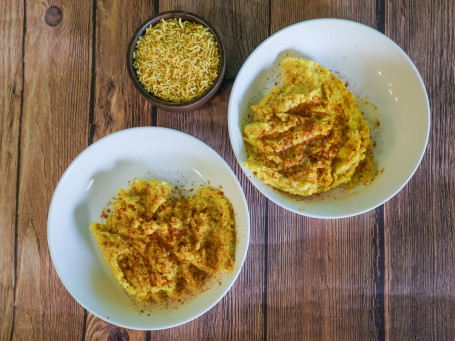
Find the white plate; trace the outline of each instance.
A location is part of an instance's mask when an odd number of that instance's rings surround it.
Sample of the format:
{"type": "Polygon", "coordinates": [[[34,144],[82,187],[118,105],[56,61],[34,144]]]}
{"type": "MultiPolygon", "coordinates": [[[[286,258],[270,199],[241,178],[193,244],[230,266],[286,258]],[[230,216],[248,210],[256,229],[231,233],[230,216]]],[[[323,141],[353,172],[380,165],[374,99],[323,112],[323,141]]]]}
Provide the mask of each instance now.
{"type": "Polygon", "coordinates": [[[237,159],[246,175],[257,189],[275,203],[289,210],[306,216],[322,218],[338,218],[356,215],[377,207],[395,195],[410,179],[419,165],[425,151],[428,139],[430,126],[430,110],[428,98],[423,82],[415,66],[406,54],[391,40],[379,32],[365,25],[340,19],[316,19],[295,24],[280,31],[268,38],[251,54],[242,67],[233,86],[230,97],[228,113],[228,125],[231,143],[237,159]],[[281,70],[279,64],[287,55],[301,57],[315,61],[333,71],[344,81],[349,83],[348,87],[354,95],[360,97],[359,107],[365,114],[368,123],[378,118],[381,126],[372,129],[377,145],[374,151],[374,159],[379,169],[385,169],[370,186],[357,186],[351,191],[335,190],[325,195],[314,196],[309,198],[297,198],[274,189],[255,177],[242,163],[248,159],[242,137],[243,128],[251,116],[251,104],[257,104],[280,81],[279,74],[281,70]]]}
{"type": "Polygon", "coordinates": [[[93,314],[106,321],[120,326],[134,329],[149,330],[168,328],[182,324],[199,316],[211,308],[227,293],[241,270],[247,251],[249,239],[249,213],[242,189],[235,175],[223,159],[207,145],[192,136],[171,129],[152,127],[145,127],[124,130],[110,135],[91,145],[78,156],[66,170],[56,188],[50,206],[48,218],[48,240],[51,257],[56,270],[65,287],[78,302],[93,314]],[[196,188],[201,184],[209,184],[216,188],[222,186],[224,193],[233,205],[236,215],[237,233],[236,260],[233,273],[225,276],[220,285],[216,285],[176,309],[149,311],[140,314],[141,307],[124,293],[104,259],[89,229],[90,222],[100,221],[101,212],[117,193],[119,188],[129,188],[128,182],[137,178],[157,178],[171,183],[196,188]]]}

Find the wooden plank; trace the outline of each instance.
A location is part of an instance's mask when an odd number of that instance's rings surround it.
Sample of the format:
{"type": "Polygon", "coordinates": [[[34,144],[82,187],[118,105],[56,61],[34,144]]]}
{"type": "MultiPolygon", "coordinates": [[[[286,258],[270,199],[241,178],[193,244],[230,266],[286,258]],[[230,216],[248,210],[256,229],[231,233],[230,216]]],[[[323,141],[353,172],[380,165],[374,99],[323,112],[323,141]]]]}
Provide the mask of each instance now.
{"type": "Polygon", "coordinates": [[[59,22],[58,9],[54,8],[54,14],[45,18],[46,11],[52,4],[46,1],[26,3],[26,22],[23,115],[21,125],[20,183],[18,200],[17,249],[17,278],[13,338],[46,339],[50,337],[57,339],[80,339],[82,334],[83,309],[67,292],[58,278],[52,266],[48,252],[46,232],[47,212],[54,189],[62,173],[75,156],[87,146],[91,53],[91,1],[63,1],[58,4],[62,15],[59,22]],[[46,19],[52,26],[46,24],[46,19]]]}
{"type": "Polygon", "coordinates": [[[23,2],[0,2],[0,30],[1,34],[0,45],[0,77],[2,81],[0,87],[0,198],[0,220],[3,226],[0,236],[0,300],[1,304],[0,309],[0,339],[5,340],[9,338],[13,327],[15,272],[15,241],[16,219],[17,190],[18,146],[21,106],[21,95],[23,84],[22,73],[23,23],[23,2]]]}
{"type": "MultiPolygon", "coordinates": [[[[344,340],[381,338],[383,314],[381,304],[381,256],[382,208],[352,218],[327,221],[307,218],[291,213],[269,202],[268,256],[267,303],[267,338],[272,339],[339,339],[344,340]]],[[[376,4],[372,2],[336,1],[329,2],[305,1],[285,1],[272,0],[271,7],[272,16],[270,29],[273,33],[291,24],[309,19],[324,17],[337,17],[357,21],[375,27],[376,23],[376,4]]]]}
{"type": "Polygon", "coordinates": [[[201,109],[190,113],[169,113],[158,110],[157,124],[182,131],[190,134],[205,142],[222,156],[238,176],[245,192],[251,214],[251,232],[249,249],[245,265],[234,286],[221,302],[200,318],[180,327],[165,331],[151,332],[152,339],[161,339],[168,338],[173,340],[228,339],[262,339],[264,334],[264,259],[266,200],[247,180],[238,165],[230,146],[227,127],[227,109],[231,85],[233,79],[252,50],[267,37],[268,17],[268,2],[251,2],[208,1],[190,2],[181,0],[159,1],[159,12],[175,9],[187,10],[205,18],[213,25],[222,38],[227,54],[227,67],[224,85],[216,97],[201,109]]]}
{"type": "Polygon", "coordinates": [[[291,24],[305,20],[320,18],[341,18],[355,21],[377,28],[376,6],[376,2],[372,1],[339,0],[327,1],[311,1],[307,0],[301,1],[296,0],[292,1],[282,0],[271,0],[271,10],[274,15],[272,16],[271,29],[271,34],[291,24]]]}
{"type": "MultiPolygon", "coordinates": [[[[107,135],[116,131],[136,126],[146,126],[152,124],[152,106],[143,99],[133,85],[127,73],[126,62],[126,53],[129,42],[133,34],[141,23],[154,14],[153,1],[124,1],[120,0],[110,1],[98,0],[94,9],[96,17],[94,46],[95,52],[93,78],[94,76],[94,94],[93,117],[91,117],[89,142],[91,143],[107,135]]],[[[145,340],[147,332],[119,328],[106,322],[87,312],[84,337],[88,340],[102,339],[115,340],[120,339],[145,340]]]]}
{"type": "Polygon", "coordinates": [[[455,58],[454,25],[455,1],[432,2],[399,0],[386,2],[386,34],[398,43],[414,62],[420,72],[428,91],[432,112],[432,125],[428,147],[421,165],[409,183],[398,195],[385,205],[385,233],[387,250],[386,263],[389,274],[386,283],[388,298],[389,313],[387,318],[389,327],[388,334],[389,339],[418,339],[451,340],[455,339],[455,283],[454,279],[455,267],[455,197],[455,158],[454,145],[455,77],[454,62],[455,58]]]}
{"type": "Polygon", "coordinates": [[[109,341],[138,340],[146,340],[146,332],[127,329],[125,328],[118,327],[112,324],[107,323],[91,314],[89,314],[87,321],[85,337],[85,341],[94,341],[105,340],[109,341]]]}
{"type": "Polygon", "coordinates": [[[143,0],[134,2],[117,0],[113,1],[99,0],[96,4],[96,25],[95,32],[96,36],[94,46],[96,50],[94,74],[95,80],[95,92],[93,114],[93,122],[91,122],[91,142],[116,131],[135,126],[146,126],[152,124],[152,106],[140,96],[139,92],[134,87],[127,73],[126,62],[126,55],[127,47],[133,34],[141,23],[153,15],[153,2],[143,0]]]}
{"type": "Polygon", "coordinates": [[[268,339],[300,339],[349,340],[378,338],[379,332],[375,324],[376,285],[373,272],[377,270],[377,246],[375,239],[381,220],[374,212],[347,219],[326,221],[300,217],[294,214],[284,213],[282,208],[270,203],[269,218],[268,280],[267,285],[268,292],[267,333],[268,339]]]}

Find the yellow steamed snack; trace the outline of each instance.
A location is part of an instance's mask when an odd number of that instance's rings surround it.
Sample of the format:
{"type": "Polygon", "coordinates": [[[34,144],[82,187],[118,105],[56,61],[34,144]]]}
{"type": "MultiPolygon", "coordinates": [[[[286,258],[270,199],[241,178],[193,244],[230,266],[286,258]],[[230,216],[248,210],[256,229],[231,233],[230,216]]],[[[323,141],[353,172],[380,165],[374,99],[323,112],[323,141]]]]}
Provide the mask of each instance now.
{"type": "Polygon", "coordinates": [[[185,198],[170,198],[171,188],[167,183],[153,180],[136,179],[128,190],[120,189],[113,206],[113,212],[107,219],[105,224],[92,223],[90,228],[105,258],[116,278],[129,294],[135,296],[137,300],[144,303],[163,300],[169,297],[174,298],[182,297],[186,293],[200,289],[207,280],[214,275],[223,271],[232,272],[235,259],[235,223],[232,205],[222,192],[208,187],[198,189],[195,195],[185,198]]]}
{"type": "Polygon", "coordinates": [[[354,183],[370,179],[374,168],[371,156],[372,145],[368,126],[363,118],[351,92],[346,88],[345,84],[326,68],[313,61],[297,58],[289,57],[280,62],[283,68],[284,80],[283,86],[274,88],[256,105],[252,106],[254,122],[244,126],[244,139],[247,149],[248,159],[244,164],[260,179],[271,186],[289,193],[304,196],[325,192],[344,183],[354,183]]]}

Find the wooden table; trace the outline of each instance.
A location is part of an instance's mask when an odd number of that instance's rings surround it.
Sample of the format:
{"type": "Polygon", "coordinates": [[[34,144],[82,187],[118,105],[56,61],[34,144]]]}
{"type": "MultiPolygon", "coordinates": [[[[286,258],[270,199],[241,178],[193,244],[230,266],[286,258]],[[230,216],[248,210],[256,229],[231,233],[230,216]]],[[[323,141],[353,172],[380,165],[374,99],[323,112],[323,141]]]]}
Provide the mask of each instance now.
{"type": "Polygon", "coordinates": [[[1,151],[0,156],[0,303],[0,339],[52,339],[59,340],[120,339],[159,340],[304,339],[315,340],[422,339],[455,340],[455,61],[454,28],[455,1],[401,0],[356,1],[352,0],[315,1],[306,0],[206,1],[166,0],[145,1],[99,0],[57,1],[1,0],[0,5],[0,114],[1,151]],[[91,143],[110,133],[133,126],[163,126],[186,132],[205,142],[222,155],[237,175],[243,187],[251,211],[251,241],[245,265],[236,283],[224,299],[205,315],[187,324],[170,330],[141,332],[119,328],[104,322],[82,308],[68,293],[57,276],[50,259],[46,234],[47,211],[56,184],[69,163],[91,143]],[[425,157],[413,178],[395,197],[375,210],[353,218],[328,221],[308,218],[291,213],[270,202],[253,187],[240,170],[229,143],[227,128],[227,111],[230,88],[243,62],[260,43],[277,30],[296,22],[319,17],[339,17],[361,22],[384,33],[399,44],[415,63],[427,87],[432,109],[431,135],[425,157]],[[162,112],[142,99],[128,78],[125,63],[126,45],[139,23],[155,13],[172,9],[185,9],[205,17],[219,30],[227,50],[227,70],[224,83],[216,98],[200,110],[184,114],[162,112]]]}

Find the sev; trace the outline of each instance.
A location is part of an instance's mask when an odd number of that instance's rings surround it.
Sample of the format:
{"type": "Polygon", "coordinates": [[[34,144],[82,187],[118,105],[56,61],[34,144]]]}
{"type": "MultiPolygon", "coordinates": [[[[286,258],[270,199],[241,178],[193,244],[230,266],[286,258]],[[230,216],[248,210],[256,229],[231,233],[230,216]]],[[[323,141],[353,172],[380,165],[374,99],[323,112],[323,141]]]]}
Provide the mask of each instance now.
{"type": "Polygon", "coordinates": [[[155,25],[148,27],[145,32],[138,40],[134,54],[134,65],[139,79],[146,91],[163,100],[177,103],[189,101],[198,97],[205,93],[213,83],[217,76],[220,62],[220,55],[216,40],[212,33],[205,26],[192,22],[184,21],[180,19],[163,19],[155,25]]]}

